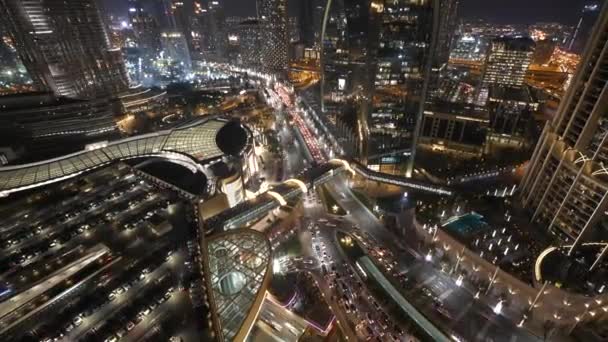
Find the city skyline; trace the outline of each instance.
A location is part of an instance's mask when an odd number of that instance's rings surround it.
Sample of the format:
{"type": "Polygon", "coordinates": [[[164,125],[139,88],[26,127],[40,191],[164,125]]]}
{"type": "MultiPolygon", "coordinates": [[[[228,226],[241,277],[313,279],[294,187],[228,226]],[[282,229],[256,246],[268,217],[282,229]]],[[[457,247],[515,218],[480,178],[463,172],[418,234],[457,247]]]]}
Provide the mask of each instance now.
{"type": "MultiPolygon", "coordinates": [[[[480,18],[499,23],[531,24],[535,22],[555,21],[570,25],[575,25],[578,18],[578,14],[587,1],[583,0],[541,0],[532,2],[523,0],[502,0],[489,2],[482,0],[460,0],[460,9],[463,18],[471,19],[480,18]],[[522,12],[527,14],[522,16],[522,12]]],[[[248,1],[243,4],[241,0],[224,0],[228,16],[234,16],[247,17],[256,15],[255,1],[248,1]]],[[[128,8],[125,2],[114,0],[103,0],[106,5],[113,14],[123,15],[127,12],[128,8]]],[[[297,1],[291,1],[289,7],[289,16],[297,16],[297,1]]]]}

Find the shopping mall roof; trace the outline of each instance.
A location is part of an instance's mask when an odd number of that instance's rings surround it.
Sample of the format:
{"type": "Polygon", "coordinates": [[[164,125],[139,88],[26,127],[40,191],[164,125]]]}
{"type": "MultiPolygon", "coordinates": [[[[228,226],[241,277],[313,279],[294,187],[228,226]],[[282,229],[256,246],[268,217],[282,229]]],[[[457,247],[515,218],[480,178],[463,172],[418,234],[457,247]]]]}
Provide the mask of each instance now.
{"type": "Polygon", "coordinates": [[[105,165],[115,161],[141,157],[159,156],[193,167],[200,167],[199,162],[220,157],[226,154],[216,142],[216,136],[229,121],[221,118],[213,117],[194,121],[185,126],[106,143],[101,143],[82,151],[56,158],[33,163],[4,167],[0,167],[0,196],[7,196],[11,193],[36,187],[70,178],[82,173],[105,165]]]}
{"type": "Polygon", "coordinates": [[[215,333],[220,341],[243,341],[248,334],[255,321],[263,301],[270,278],[271,272],[271,247],[269,241],[262,233],[248,229],[238,229],[215,235],[205,242],[203,238],[204,267],[207,292],[212,310],[215,333]]]}

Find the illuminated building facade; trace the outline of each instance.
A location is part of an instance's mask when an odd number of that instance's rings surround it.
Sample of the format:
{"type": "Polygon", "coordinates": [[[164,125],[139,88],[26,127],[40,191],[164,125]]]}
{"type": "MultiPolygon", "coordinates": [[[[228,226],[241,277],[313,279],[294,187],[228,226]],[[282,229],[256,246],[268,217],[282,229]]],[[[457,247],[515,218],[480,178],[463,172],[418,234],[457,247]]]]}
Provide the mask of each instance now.
{"type": "Polygon", "coordinates": [[[21,59],[38,89],[45,91],[51,91],[59,95],[74,97],[90,97],[102,94],[115,94],[126,89],[128,85],[128,79],[120,50],[112,48],[97,5],[96,0],[70,1],[46,0],[39,1],[4,0],[0,2],[0,16],[16,46],[21,59]]]}
{"type": "Polygon", "coordinates": [[[574,242],[573,250],[586,240],[607,240],[602,234],[608,205],[608,172],[605,167],[608,162],[608,123],[605,105],[608,100],[608,93],[606,89],[608,54],[608,38],[606,34],[608,27],[608,11],[603,10],[591,35],[580,66],[566,94],[562,99],[556,116],[545,128],[520,187],[523,206],[528,209],[532,216],[532,221],[546,226],[550,231],[566,241],[574,242]]]}
{"type": "Polygon", "coordinates": [[[532,60],[535,48],[535,43],[529,38],[517,38],[502,37],[493,39],[490,43],[484,66],[482,76],[482,86],[495,85],[519,86],[523,85],[525,74],[532,60]]]}
{"type": "Polygon", "coordinates": [[[261,33],[262,27],[257,19],[248,19],[237,24],[233,35],[229,36],[229,43],[234,44],[236,52],[234,57],[236,64],[251,68],[259,68],[261,64],[261,56],[260,52],[261,38],[261,33]]]}
{"type": "Polygon", "coordinates": [[[489,114],[485,108],[472,105],[457,104],[437,101],[434,101],[433,104],[425,108],[420,139],[420,144],[425,144],[434,149],[456,151],[460,153],[468,153],[474,155],[480,155],[483,153],[489,124],[489,114]]]}
{"type": "Polygon", "coordinates": [[[119,109],[117,103],[106,98],[86,100],[80,100],[63,97],[58,97],[51,93],[27,93],[0,97],[0,146],[18,146],[24,148],[25,153],[35,155],[37,158],[72,152],[83,148],[85,144],[103,139],[115,138],[119,134],[113,117],[119,109]]]}
{"type": "Polygon", "coordinates": [[[289,42],[287,8],[287,0],[257,0],[258,19],[261,26],[261,41],[264,43],[260,45],[262,66],[266,71],[284,73],[286,70],[288,62],[288,46],[289,42]]]}
{"type": "Polygon", "coordinates": [[[174,64],[185,73],[187,73],[191,70],[192,64],[188,47],[188,44],[186,39],[180,31],[163,31],[161,34],[161,42],[163,57],[170,59],[170,64],[174,64]]]}
{"type": "Polygon", "coordinates": [[[456,31],[457,17],[457,12],[459,0],[442,0],[440,3],[440,7],[439,11],[440,21],[437,37],[437,47],[434,56],[435,59],[434,68],[440,68],[448,62],[451,48],[454,41],[454,36],[456,31]]]}
{"type": "Polygon", "coordinates": [[[137,47],[144,50],[146,55],[152,56],[159,52],[160,48],[160,28],[158,22],[150,13],[146,12],[141,3],[141,0],[130,0],[129,5],[129,17],[132,29],[134,33],[137,44],[137,47]]]}
{"type": "Polygon", "coordinates": [[[324,40],[322,56],[323,69],[322,94],[325,102],[348,102],[351,113],[338,113],[339,119],[350,125],[357,135],[359,161],[370,165],[389,155],[399,164],[407,164],[406,169],[413,168],[413,149],[422,119],[424,100],[427,94],[436,43],[436,35],[439,25],[437,2],[429,1],[414,2],[401,0],[389,1],[376,1],[360,0],[346,3],[334,2],[324,19],[324,40]]]}
{"type": "Polygon", "coordinates": [[[315,18],[316,0],[299,0],[298,5],[298,18],[297,22],[299,29],[299,40],[304,46],[309,48],[313,47],[316,43],[315,38],[316,28],[318,28],[318,25],[314,25],[319,22],[321,18],[315,18]]]}
{"type": "Polygon", "coordinates": [[[224,11],[222,4],[218,1],[208,1],[208,8],[202,12],[201,18],[203,23],[202,27],[203,27],[201,34],[203,38],[203,57],[205,60],[218,61],[223,61],[226,57],[228,40],[226,23],[224,11]]]}
{"type": "Polygon", "coordinates": [[[513,143],[520,145],[524,143],[533,123],[533,114],[539,109],[539,102],[527,86],[517,87],[492,86],[489,90],[488,102],[488,108],[490,112],[490,127],[493,140],[503,143],[513,143]]]}
{"type": "Polygon", "coordinates": [[[563,24],[554,22],[540,22],[530,26],[529,30],[529,34],[535,41],[546,39],[552,40],[557,42],[561,46],[566,46],[570,41],[571,36],[573,31],[571,26],[567,26],[563,24]]]}
{"type": "Polygon", "coordinates": [[[454,61],[466,61],[479,62],[484,60],[487,46],[487,42],[479,36],[469,35],[462,35],[455,43],[453,48],[450,53],[450,59],[454,61]]]}

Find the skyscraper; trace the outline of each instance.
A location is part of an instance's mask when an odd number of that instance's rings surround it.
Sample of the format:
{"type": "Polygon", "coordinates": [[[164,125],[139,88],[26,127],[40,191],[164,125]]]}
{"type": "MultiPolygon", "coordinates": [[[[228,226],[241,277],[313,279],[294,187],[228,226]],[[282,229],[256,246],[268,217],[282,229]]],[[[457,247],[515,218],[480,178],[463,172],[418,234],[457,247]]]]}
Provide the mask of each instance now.
{"type": "Polygon", "coordinates": [[[581,15],[578,22],[574,29],[570,42],[568,46],[569,50],[577,53],[581,53],[585,47],[585,44],[590,34],[594,24],[597,19],[601,7],[599,1],[590,1],[584,5],[581,11],[581,15]]]}
{"type": "Polygon", "coordinates": [[[151,14],[146,11],[142,5],[141,0],[130,0],[129,5],[129,17],[134,34],[139,48],[145,50],[147,54],[155,55],[160,49],[160,30],[158,22],[151,14]]]}
{"type": "Polygon", "coordinates": [[[574,241],[573,250],[584,240],[606,240],[605,224],[608,207],[608,171],[605,166],[608,165],[608,113],[606,109],[608,98],[606,83],[608,76],[608,38],[606,34],[608,27],[608,11],[604,7],[590,36],[589,41],[578,70],[566,94],[562,99],[556,117],[545,126],[542,136],[535,150],[520,188],[523,206],[529,210],[533,221],[547,226],[550,231],[566,241],[574,241]]]}
{"type": "Polygon", "coordinates": [[[315,43],[315,17],[314,19],[315,11],[315,0],[299,0],[298,16],[298,20],[297,20],[299,27],[300,42],[304,44],[305,47],[312,47],[315,43]]]}
{"type": "Polygon", "coordinates": [[[261,28],[262,39],[261,52],[262,65],[265,70],[273,72],[285,72],[288,61],[288,47],[289,39],[288,35],[287,0],[257,0],[257,13],[261,28]]]}
{"type": "Polygon", "coordinates": [[[451,46],[453,42],[456,29],[457,19],[457,12],[459,0],[441,0],[439,13],[440,17],[440,23],[437,35],[437,48],[434,55],[435,61],[435,67],[440,67],[448,62],[451,46]]]}
{"type": "Polygon", "coordinates": [[[171,59],[175,66],[178,66],[185,75],[192,70],[192,62],[190,56],[187,40],[179,30],[166,30],[161,33],[161,44],[164,56],[171,59]]]}
{"type": "Polygon", "coordinates": [[[484,65],[482,75],[482,86],[495,85],[521,86],[523,84],[525,75],[534,54],[535,44],[530,38],[521,38],[499,37],[491,41],[484,65]]]}
{"type": "Polygon", "coordinates": [[[416,2],[401,0],[393,1],[358,0],[347,2],[334,2],[324,19],[324,32],[322,60],[323,65],[322,94],[323,106],[328,110],[330,102],[348,104],[344,108],[349,112],[336,113],[337,119],[349,124],[358,137],[358,157],[361,162],[381,168],[383,161],[407,167],[403,171],[411,170],[417,133],[420,129],[424,102],[427,93],[439,21],[439,1],[424,1],[416,2]]]}
{"type": "Polygon", "coordinates": [[[241,22],[236,26],[235,33],[236,40],[238,41],[238,49],[236,55],[236,64],[251,68],[258,68],[260,65],[260,48],[261,26],[258,20],[254,19],[248,19],[241,22]]]}
{"type": "Polygon", "coordinates": [[[201,33],[203,37],[203,57],[208,60],[222,61],[226,58],[228,40],[226,23],[224,11],[222,4],[218,1],[210,1],[208,4],[208,8],[202,13],[203,29],[201,33]]]}
{"type": "Polygon", "coordinates": [[[120,50],[111,47],[97,4],[95,0],[70,1],[50,0],[31,1],[19,0],[0,0],[0,16],[5,24],[23,62],[38,89],[53,92],[57,94],[72,97],[90,97],[102,94],[115,94],[128,88],[128,80],[120,50]]]}

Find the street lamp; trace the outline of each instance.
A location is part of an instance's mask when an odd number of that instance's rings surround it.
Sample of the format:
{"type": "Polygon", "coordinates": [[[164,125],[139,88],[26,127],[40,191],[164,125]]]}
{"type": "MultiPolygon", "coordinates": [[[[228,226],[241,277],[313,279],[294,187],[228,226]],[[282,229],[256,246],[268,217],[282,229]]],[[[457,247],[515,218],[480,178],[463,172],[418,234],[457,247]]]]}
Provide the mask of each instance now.
{"type": "Polygon", "coordinates": [[[463,276],[461,275],[460,274],[455,283],[458,287],[462,286],[463,280],[463,276]]]}
{"type": "Polygon", "coordinates": [[[501,314],[503,306],[502,302],[504,301],[500,300],[493,309],[493,312],[497,315],[501,314]]]}
{"type": "Polygon", "coordinates": [[[425,259],[428,263],[429,262],[432,260],[432,255],[430,251],[429,251],[427,255],[426,254],[425,259]]]}

